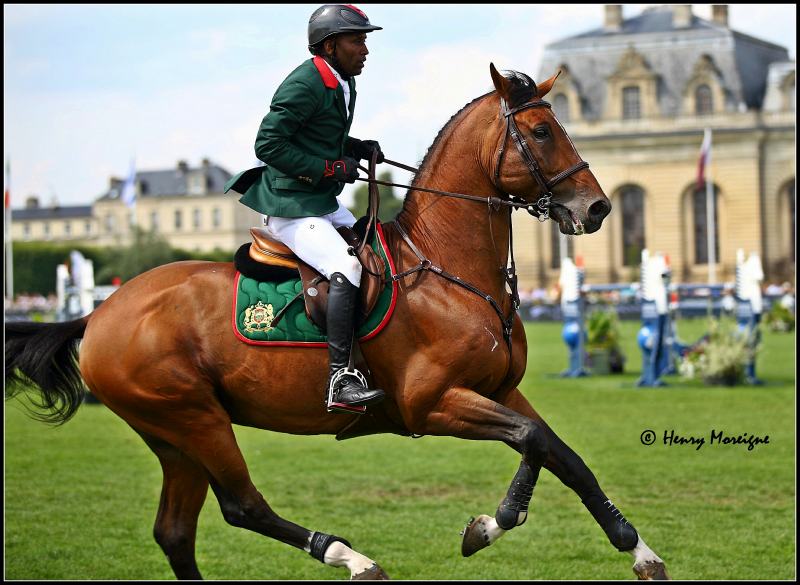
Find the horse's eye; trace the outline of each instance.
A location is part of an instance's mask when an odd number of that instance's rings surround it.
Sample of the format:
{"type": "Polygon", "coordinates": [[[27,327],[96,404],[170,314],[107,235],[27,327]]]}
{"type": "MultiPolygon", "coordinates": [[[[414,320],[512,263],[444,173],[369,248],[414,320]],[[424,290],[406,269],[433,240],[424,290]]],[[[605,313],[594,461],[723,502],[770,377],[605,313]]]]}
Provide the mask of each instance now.
{"type": "Polygon", "coordinates": [[[534,138],[541,140],[545,139],[550,136],[548,126],[540,126],[533,129],[533,134],[534,138]]]}

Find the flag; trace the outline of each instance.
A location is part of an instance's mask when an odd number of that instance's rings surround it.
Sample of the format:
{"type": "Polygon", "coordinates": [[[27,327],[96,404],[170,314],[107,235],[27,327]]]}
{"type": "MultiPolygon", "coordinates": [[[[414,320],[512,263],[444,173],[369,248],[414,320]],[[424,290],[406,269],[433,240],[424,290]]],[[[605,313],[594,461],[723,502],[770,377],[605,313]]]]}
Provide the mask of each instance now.
{"type": "Polygon", "coordinates": [[[704,131],[704,135],[699,158],[697,176],[696,189],[700,190],[704,188],[705,180],[705,175],[706,169],[710,163],[711,153],[711,146],[712,136],[711,129],[707,128],[704,131]]]}
{"type": "Polygon", "coordinates": [[[10,160],[7,160],[6,171],[6,179],[7,179],[6,183],[5,194],[5,203],[4,210],[10,210],[11,206],[10,181],[10,160]]]}
{"type": "Polygon", "coordinates": [[[136,185],[135,181],[136,177],[135,163],[135,159],[131,159],[130,171],[128,177],[124,183],[120,198],[124,204],[130,208],[135,207],[136,201],[136,185]]]}

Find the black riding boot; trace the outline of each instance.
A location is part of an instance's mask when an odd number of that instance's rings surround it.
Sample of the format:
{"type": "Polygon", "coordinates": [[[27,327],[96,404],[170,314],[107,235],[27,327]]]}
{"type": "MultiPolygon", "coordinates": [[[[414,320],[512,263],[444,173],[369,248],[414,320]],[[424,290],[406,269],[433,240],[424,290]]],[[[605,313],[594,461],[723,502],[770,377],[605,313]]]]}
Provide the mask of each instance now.
{"type": "MultiPolygon", "coordinates": [[[[330,370],[328,383],[329,387],[336,374],[349,366],[354,330],[355,309],[358,299],[359,288],[352,285],[346,277],[338,272],[331,274],[328,298],[327,317],[327,330],[330,370]]],[[[345,373],[335,380],[331,403],[335,405],[336,403],[351,407],[361,407],[381,401],[385,395],[382,389],[368,389],[355,374],[345,373]]],[[[337,410],[335,406],[329,405],[329,410],[337,410]]],[[[339,409],[349,412],[354,410],[339,409]]]]}

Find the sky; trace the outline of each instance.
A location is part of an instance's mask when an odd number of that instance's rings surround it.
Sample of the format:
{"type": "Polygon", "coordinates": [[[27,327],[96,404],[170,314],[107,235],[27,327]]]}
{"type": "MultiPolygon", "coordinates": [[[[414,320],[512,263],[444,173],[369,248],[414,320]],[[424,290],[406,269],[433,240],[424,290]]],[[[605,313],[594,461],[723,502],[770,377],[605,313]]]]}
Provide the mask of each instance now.
{"type": "MultiPolygon", "coordinates": [[[[234,174],[256,165],[253,146],[259,125],[280,82],[309,55],[307,48],[307,18],[320,4],[220,4],[80,5],[4,4],[4,162],[11,165],[3,185],[11,190],[12,208],[24,207],[26,197],[37,194],[42,205],[89,205],[107,190],[110,177],[126,178],[133,159],[138,171],[169,169],[183,159],[196,168],[205,157],[234,174]]],[[[412,166],[417,165],[443,125],[466,103],[492,89],[488,65],[522,71],[536,77],[546,44],[602,26],[603,4],[506,5],[502,4],[364,4],[357,4],[381,30],[370,33],[366,42],[370,51],[364,71],[356,78],[358,95],[351,136],[379,140],[386,157],[412,166]]],[[[784,46],[795,60],[796,42],[796,4],[729,4],[730,28],[784,46]]],[[[635,17],[648,5],[623,5],[623,18],[635,17]]],[[[694,14],[710,19],[711,5],[693,5],[694,14]]],[[[397,182],[410,181],[410,174],[387,166],[397,182]]],[[[347,204],[354,188],[348,185],[342,197],[347,204]]]]}

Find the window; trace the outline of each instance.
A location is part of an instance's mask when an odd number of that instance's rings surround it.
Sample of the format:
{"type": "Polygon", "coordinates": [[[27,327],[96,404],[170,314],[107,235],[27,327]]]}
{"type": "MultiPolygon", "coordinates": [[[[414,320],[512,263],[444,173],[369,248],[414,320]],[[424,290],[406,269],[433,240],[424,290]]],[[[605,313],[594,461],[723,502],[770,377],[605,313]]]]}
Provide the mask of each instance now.
{"type": "Polygon", "coordinates": [[[553,110],[558,120],[565,123],[570,121],[569,110],[569,105],[567,97],[562,93],[558,93],[553,100],[553,110]]]}
{"type": "Polygon", "coordinates": [[[150,215],[150,223],[151,231],[155,233],[158,232],[159,228],[158,214],[157,211],[152,211],[150,215]]]}
{"type": "Polygon", "coordinates": [[[703,84],[697,87],[695,91],[695,111],[697,115],[708,115],[713,113],[713,98],[711,90],[708,85],[703,84]]]}
{"type": "Polygon", "coordinates": [[[91,222],[88,220],[86,220],[84,224],[84,231],[87,235],[91,233],[91,222]]]}
{"type": "Polygon", "coordinates": [[[565,257],[574,257],[574,242],[573,237],[561,234],[558,224],[554,221],[548,222],[551,226],[550,236],[551,248],[551,258],[550,267],[554,269],[560,269],[562,256],[561,258],[562,237],[566,244],[565,257]]]}
{"type": "Polygon", "coordinates": [[[176,230],[180,230],[182,227],[182,211],[180,210],[175,210],[174,215],[174,225],[176,230]]]}
{"type": "Polygon", "coordinates": [[[622,258],[624,266],[637,266],[641,261],[641,253],[645,247],[644,206],[644,192],[640,187],[634,186],[624,187],[620,195],[622,211],[621,219],[622,223],[622,258]]]}
{"type": "Polygon", "coordinates": [[[114,220],[114,216],[110,214],[107,214],[105,218],[105,224],[106,232],[109,233],[113,233],[115,224],[114,220]]]}
{"type": "Polygon", "coordinates": [[[221,223],[221,212],[220,208],[219,208],[214,207],[212,211],[212,224],[214,228],[216,228],[220,227],[221,223]]]}
{"type": "Polygon", "coordinates": [[[71,234],[71,222],[67,221],[64,225],[64,232],[65,236],[69,237],[71,234]]]}
{"type": "Polygon", "coordinates": [[[31,228],[29,223],[24,223],[23,226],[23,233],[25,240],[30,239],[31,235],[31,228]]]}
{"type": "Polygon", "coordinates": [[[199,229],[201,225],[201,211],[198,207],[193,210],[193,226],[195,229],[199,229]]]}
{"type": "Polygon", "coordinates": [[[624,87],[622,91],[622,96],[623,102],[622,106],[623,110],[623,119],[637,119],[641,118],[640,99],[640,92],[639,87],[624,87]]]}
{"type": "MultiPolygon", "coordinates": [[[[707,220],[707,204],[706,188],[695,190],[693,197],[694,238],[695,256],[695,264],[708,264],[709,258],[707,220]]],[[[713,200],[714,206],[714,231],[715,235],[714,244],[714,252],[717,263],[719,260],[719,242],[718,207],[718,194],[715,185],[714,188],[713,200]]]]}
{"type": "Polygon", "coordinates": [[[44,236],[49,239],[50,233],[50,225],[47,221],[43,224],[43,228],[44,236]]]}

